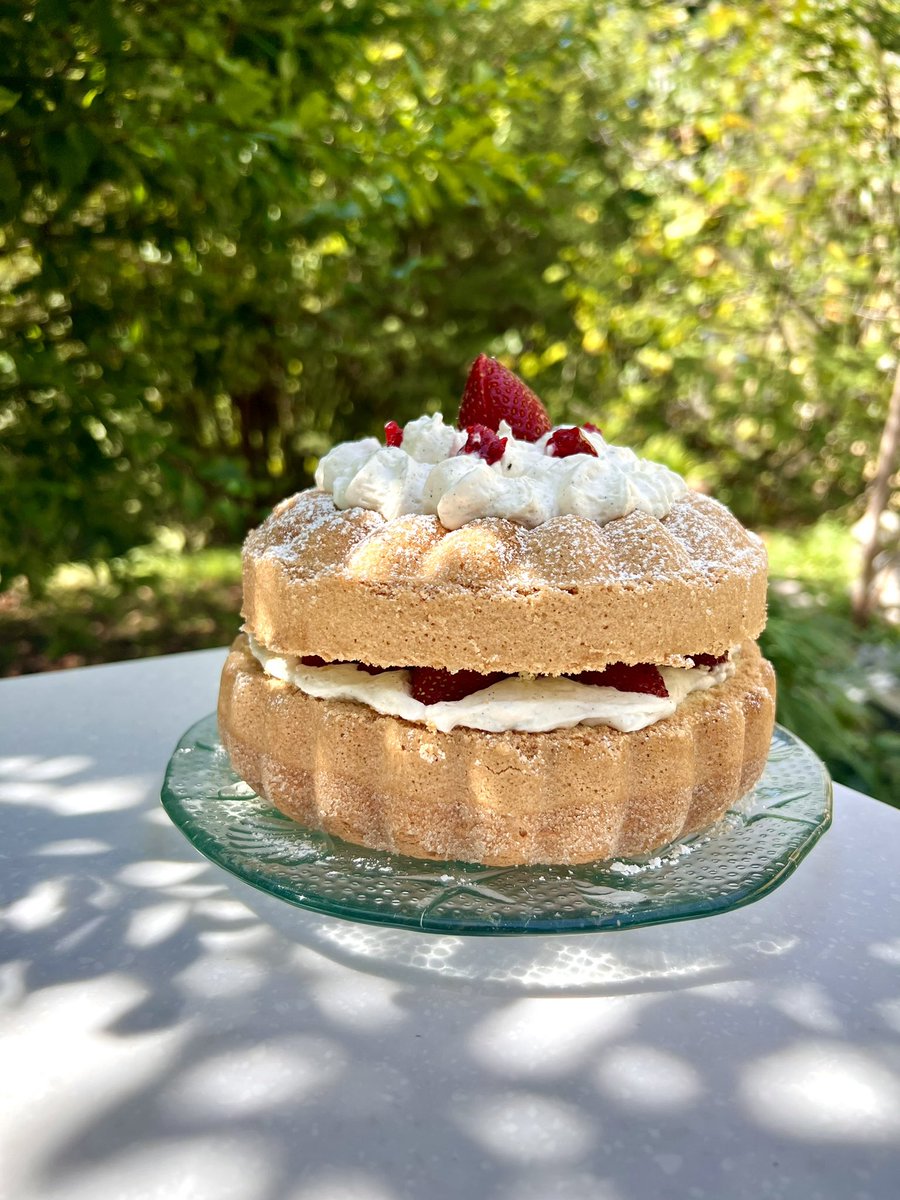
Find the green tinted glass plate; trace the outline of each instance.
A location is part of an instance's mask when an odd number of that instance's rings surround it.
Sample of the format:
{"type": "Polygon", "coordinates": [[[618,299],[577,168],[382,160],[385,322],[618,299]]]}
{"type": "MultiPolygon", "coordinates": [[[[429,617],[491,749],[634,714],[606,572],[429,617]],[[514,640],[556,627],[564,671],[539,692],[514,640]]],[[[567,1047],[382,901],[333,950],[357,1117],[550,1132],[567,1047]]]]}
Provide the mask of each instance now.
{"type": "Polygon", "coordinates": [[[346,919],[445,933],[493,935],[607,930],[694,918],[730,910],[759,898],[788,877],[831,823],[831,782],[821,761],[791,733],[776,726],[766,769],[757,787],[711,830],[676,842],[649,860],[609,861],[571,867],[492,867],[415,859],[364,849],[302,827],[282,815],[235,776],[218,738],[214,714],[188,729],[170,760],[161,797],[171,819],[203,855],[253,886],[293,904],[346,919]]]}

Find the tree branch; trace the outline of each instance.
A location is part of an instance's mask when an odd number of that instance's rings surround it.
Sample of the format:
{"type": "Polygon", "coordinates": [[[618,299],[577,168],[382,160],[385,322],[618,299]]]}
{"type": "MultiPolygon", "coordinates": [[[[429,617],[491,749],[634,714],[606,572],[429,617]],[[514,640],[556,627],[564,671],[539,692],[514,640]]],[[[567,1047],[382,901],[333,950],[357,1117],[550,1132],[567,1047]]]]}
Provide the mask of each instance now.
{"type": "Polygon", "coordinates": [[[854,617],[860,625],[868,622],[873,605],[873,586],[875,571],[875,562],[879,549],[880,519],[887,505],[890,493],[890,480],[897,467],[900,456],[900,363],[897,364],[887,418],[880,442],[876,472],[871,485],[864,521],[865,539],[863,545],[860,573],[854,593],[853,602],[854,617]]]}

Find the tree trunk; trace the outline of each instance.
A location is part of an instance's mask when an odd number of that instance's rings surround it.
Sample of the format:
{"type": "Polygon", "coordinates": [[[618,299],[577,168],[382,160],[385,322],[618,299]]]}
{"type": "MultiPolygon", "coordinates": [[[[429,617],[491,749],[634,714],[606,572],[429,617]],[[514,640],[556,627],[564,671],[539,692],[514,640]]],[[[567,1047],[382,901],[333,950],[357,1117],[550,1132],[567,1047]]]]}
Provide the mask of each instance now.
{"type": "Polygon", "coordinates": [[[887,417],[880,442],[876,472],[871,484],[863,526],[865,539],[862,548],[861,565],[853,600],[854,617],[860,625],[867,623],[873,606],[873,588],[875,560],[879,550],[880,519],[888,504],[890,493],[890,478],[897,468],[900,451],[900,364],[897,366],[887,417]]]}

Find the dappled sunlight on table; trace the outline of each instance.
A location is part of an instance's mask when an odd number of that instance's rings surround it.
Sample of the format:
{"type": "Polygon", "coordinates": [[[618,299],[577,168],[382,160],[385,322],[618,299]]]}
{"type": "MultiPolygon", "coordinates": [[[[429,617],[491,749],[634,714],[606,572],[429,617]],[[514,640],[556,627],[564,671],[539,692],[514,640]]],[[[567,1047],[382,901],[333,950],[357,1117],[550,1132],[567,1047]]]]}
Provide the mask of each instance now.
{"type": "Polygon", "coordinates": [[[355,924],[304,911],[254,890],[200,858],[158,808],[159,776],[185,716],[175,712],[138,754],[129,735],[140,726],[145,702],[137,695],[116,714],[109,751],[77,755],[77,731],[43,773],[38,722],[0,776],[0,835],[7,859],[0,886],[8,910],[0,982],[0,1052],[15,1093],[5,1118],[20,1150],[6,1184],[17,1200],[79,1200],[192,1194],[224,1200],[457,1200],[461,1186],[492,1200],[628,1200],[653,1195],[746,1196],[762,1155],[792,1187],[771,1196],[811,1196],[826,1175],[836,1196],[884,1197],[898,1170],[900,947],[884,911],[853,884],[846,847],[867,864],[866,890],[892,877],[894,812],[842,792],[834,829],[778,891],[747,908],[707,919],[603,934],[474,938],[355,924]],[[699,1152],[704,1138],[715,1139],[715,1155],[699,1152]]]}
{"type": "Polygon", "coordinates": [[[900,1145],[900,1080],[895,1072],[873,1052],[850,1048],[836,1041],[805,1039],[780,1048],[777,1055],[766,1055],[743,1069],[739,1093],[754,1121],[783,1135],[827,1144],[836,1142],[900,1145]]]}

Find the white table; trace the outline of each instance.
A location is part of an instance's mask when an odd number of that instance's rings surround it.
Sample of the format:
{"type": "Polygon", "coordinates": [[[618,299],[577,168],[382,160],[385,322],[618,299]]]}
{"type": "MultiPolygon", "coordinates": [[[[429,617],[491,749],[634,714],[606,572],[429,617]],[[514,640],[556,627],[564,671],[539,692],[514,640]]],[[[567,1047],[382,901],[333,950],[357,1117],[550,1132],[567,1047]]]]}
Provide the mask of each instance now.
{"type": "Polygon", "coordinates": [[[6,1200],[283,1200],[654,1200],[658,1197],[894,1200],[900,1189],[900,812],[838,787],[835,823],[794,876],[768,897],[739,911],[699,921],[614,933],[514,938],[450,938],[353,924],[311,914],[262,895],[203,860],[166,818],[157,800],[161,773],[181,731],[213,707],[223,650],[7,681],[0,684],[0,807],[6,923],[2,938],[0,1054],[0,1195],[6,1200]]]}

